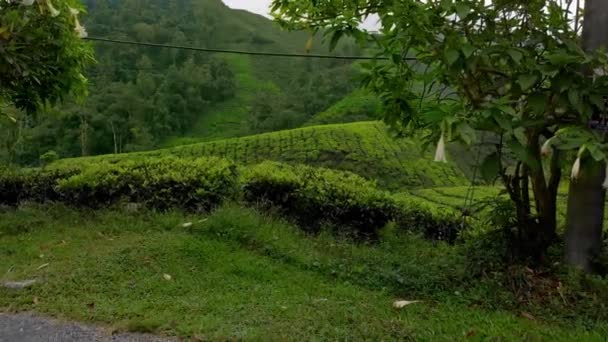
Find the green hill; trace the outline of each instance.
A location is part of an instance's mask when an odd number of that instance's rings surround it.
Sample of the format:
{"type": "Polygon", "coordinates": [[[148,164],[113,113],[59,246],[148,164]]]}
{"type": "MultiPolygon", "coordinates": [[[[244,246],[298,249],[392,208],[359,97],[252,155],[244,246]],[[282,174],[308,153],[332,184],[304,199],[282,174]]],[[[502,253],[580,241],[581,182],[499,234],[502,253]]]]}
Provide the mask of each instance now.
{"type": "MultiPolygon", "coordinates": [[[[325,110],[353,91],[358,83],[353,79],[357,72],[351,61],[240,55],[202,52],[171,48],[119,44],[107,42],[92,42],[97,62],[86,71],[89,82],[89,96],[82,102],[69,101],[35,117],[22,113],[14,114],[21,123],[18,131],[10,125],[0,124],[0,160],[22,165],[39,166],[39,157],[52,150],[62,157],[143,151],[187,143],[236,137],[300,127],[316,114],[325,110]],[[15,147],[10,140],[11,133],[21,137],[15,147]]],[[[152,43],[164,45],[285,53],[305,53],[310,32],[287,32],[267,18],[244,11],[230,9],[220,0],[86,0],[87,13],[80,17],[91,38],[152,43]]],[[[356,45],[347,41],[340,44],[334,54],[360,54],[356,45]]],[[[330,53],[319,37],[315,38],[311,53],[330,53]]]]}
{"type": "Polygon", "coordinates": [[[272,160],[293,163],[300,163],[354,172],[367,178],[377,180],[382,187],[393,190],[408,188],[466,185],[468,180],[455,164],[444,164],[432,162],[432,152],[423,152],[415,139],[392,139],[386,126],[380,122],[360,122],[358,123],[316,126],[223,140],[188,145],[146,152],[61,160],[57,162],[64,165],[84,160],[114,160],[144,156],[174,155],[179,156],[217,156],[231,159],[243,164],[252,164],[267,160],[272,160]]]}
{"type": "Polygon", "coordinates": [[[341,123],[346,123],[376,119],[380,115],[381,103],[377,96],[367,90],[361,89],[357,89],[324,111],[317,114],[306,123],[306,126],[341,123]]]}

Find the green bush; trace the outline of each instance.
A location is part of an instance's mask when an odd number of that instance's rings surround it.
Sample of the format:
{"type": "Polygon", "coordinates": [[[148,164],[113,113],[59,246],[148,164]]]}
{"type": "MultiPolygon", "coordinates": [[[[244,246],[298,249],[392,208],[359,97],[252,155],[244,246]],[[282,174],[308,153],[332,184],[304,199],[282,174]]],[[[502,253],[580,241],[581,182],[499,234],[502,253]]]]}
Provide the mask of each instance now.
{"type": "Polygon", "coordinates": [[[235,198],[238,188],[238,171],[233,163],[217,158],[183,159],[168,157],[166,158],[143,158],[115,162],[81,163],[71,168],[39,169],[7,174],[0,179],[0,190],[2,190],[2,203],[13,205],[27,200],[39,202],[50,201],[62,201],[73,205],[97,207],[123,201],[139,202],[157,209],[163,210],[174,207],[190,210],[205,210],[213,207],[228,198],[235,198]]]}
{"type": "Polygon", "coordinates": [[[59,158],[59,156],[56,151],[50,150],[40,156],[40,161],[43,166],[50,164],[58,160],[59,158]]]}
{"type": "Polygon", "coordinates": [[[373,236],[381,228],[389,222],[395,209],[387,193],[376,188],[375,184],[349,172],[339,172],[321,168],[317,168],[301,165],[294,166],[272,162],[265,162],[249,169],[244,175],[244,199],[249,202],[254,202],[271,205],[280,209],[287,215],[295,218],[299,223],[308,228],[317,231],[324,222],[346,230],[357,235],[373,236]]]}
{"type": "Polygon", "coordinates": [[[336,228],[340,234],[370,237],[374,238],[381,228],[393,220],[399,229],[422,233],[427,237],[437,240],[454,241],[461,227],[459,217],[455,210],[427,202],[408,194],[393,195],[378,188],[376,184],[352,173],[308,166],[266,162],[254,166],[242,167],[243,173],[240,177],[236,165],[224,159],[214,158],[184,158],[170,157],[158,158],[134,155],[129,159],[90,161],[80,161],[70,166],[63,164],[55,164],[45,168],[16,171],[7,169],[0,174],[0,204],[15,205],[24,201],[60,201],[77,206],[101,207],[124,201],[142,203],[149,207],[161,210],[176,208],[188,210],[208,210],[228,199],[242,198],[248,203],[260,204],[277,209],[310,231],[318,231],[326,225],[336,228]]]}
{"type": "Polygon", "coordinates": [[[377,188],[375,184],[351,173],[300,165],[294,166],[271,162],[265,162],[249,169],[244,175],[243,185],[245,201],[258,202],[278,208],[285,214],[295,218],[299,223],[312,230],[318,230],[324,222],[345,229],[357,235],[374,236],[390,221],[394,221],[400,229],[422,233],[429,238],[451,242],[455,240],[461,228],[461,223],[456,212],[447,208],[441,208],[426,204],[406,195],[394,196],[377,188]]]}
{"type": "Polygon", "coordinates": [[[68,167],[50,170],[38,169],[28,169],[19,171],[12,169],[8,169],[0,170],[0,204],[7,205],[16,205],[22,202],[27,201],[43,202],[48,201],[57,201],[61,199],[56,187],[58,180],[67,178],[80,172],[79,168],[68,167]]]}
{"type": "Polygon", "coordinates": [[[452,207],[434,204],[429,202],[407,194],[402,193],[392,196],[398,211],[394,214],[394,220],[400,229],[419,232],[429,239],[445,241],[452,243],[456,240],[463,228],[462,213],[452,207]]]}

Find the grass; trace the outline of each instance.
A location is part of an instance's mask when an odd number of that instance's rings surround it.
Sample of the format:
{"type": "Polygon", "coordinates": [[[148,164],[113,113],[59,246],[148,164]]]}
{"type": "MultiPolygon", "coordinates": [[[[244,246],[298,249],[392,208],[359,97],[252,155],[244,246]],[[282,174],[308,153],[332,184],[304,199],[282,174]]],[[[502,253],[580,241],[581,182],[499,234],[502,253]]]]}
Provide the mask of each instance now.
{"type": "Polygon", "coordinates": [[[216,156],[233,160],[242,164],[253,164],[268,160],[313,165],[354,172],[369,179],[377,180],[379,185],[390,190],[409,188],[464,185],[469,182],[456,165],[433,162],[433,152],[421,150],[419,141],[413,138],[405,139],[393,139],[383,123],[370,121],[347,124],[316,126],[223,140],[182,146],[141,153],[101,156],[88,158],[68,159],[58,162],[68,165],[79,160],[114,160],[128,158],[132,156],[160,156],[164,155],[185,156],[216,156]]]}
{"type": "MultiPolygon", "coordinates": [[[[43,281],[27,290],[15,291],[0,289],[0,311],[32,310],[57,317],[108,324],[119,330],[143,331],[205,339],[292,340],[541,340],[545,339],[603,341],[608,331],[606,321],[589,322],[577,317],[565,321],[548,316],[532,320],[521,317],[520,311],[493,306],[498,298],[510,298],[509,293],[499,286],[467,285],[463,259],[457,248],[441,244],[433,245],[415,236],[398,236],[387,229],[381,242],[374,245],[356,244],[324,234],[309,237],[287,222],[236,206],[227,206],[206,217],[171,212],[162,214],[144,211],[135,213],[112,210],[82,212],[59,206],[29,206],[0,212],[0,275],[3,280],[38,279],[43,281]],[[391,304],[396,298],[424,300],[401,310],[392,309],[391,304]],[[184,228],[184,222],[193,222],[192,227],[184,228]]],[[[570,308],[554,313],[561,317],[572,315],[570,308]]]]}

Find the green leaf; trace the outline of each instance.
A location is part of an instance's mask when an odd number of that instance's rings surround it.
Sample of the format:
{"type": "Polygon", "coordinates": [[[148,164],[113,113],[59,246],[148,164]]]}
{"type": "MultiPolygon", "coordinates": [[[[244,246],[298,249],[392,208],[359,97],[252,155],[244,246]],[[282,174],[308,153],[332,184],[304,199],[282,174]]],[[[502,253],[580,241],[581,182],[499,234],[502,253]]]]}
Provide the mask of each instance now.
{"type": "Polygon", "coordinates": [[[533,170],[538,170],[540,167],[540,162],[527,150],[525,146],[520,143],[517,139],[511,139],[507,141],[507,145],[513,154],[515,155],[516,159],[523,162],[533,170]]]}
{"type": "Polygon", "coordinates": [[[448,66],[452,66],[459,58],[459,51],[458,51],[454,49],[450,49],[445,52],[445,57],[448,64],[448,66]]]}
{"type": "Polygon", "coordinates": [[[519,64],[523,57],[523,54],[519,51],[515,49],[509,49],[508,51],[507,49],[507,54],[511,57],[513,61],[519,64]]]}
{"type": "Polygon", "coordinates": [[[334,32],[331,38],[329,46],[329,49],[333,51],[337,45],[342,36],[343,36],[344,32],[340,30],[334,32]]]}
{"type": "Polygon", "coordinates": [[[534,74],[523,74],[525,75],[520,75],[518,78],[518,83],[521,87],[523,91],[527,91],[529,89],[537,82],[538,78],[538,76],[534,74]]]}
{"type": "Polygon", "coordinates": [[[474,53],[475,49],[473,46],[466,44],[461,47],[461,51],[462,51],[464,56],[467,58],[471,56],[474,53]]]}
{"type": "Polygon", "coordinates": [[[455,4],[456,12],[456,13],[460,19],[465,19],[466,17],[470,12],[470,8],[467,4],[459,2],[455,4]]]}
{"type": "Polygon", "coordinates": [[[457,136],[461,138],[461,139],[465,144],[469,145],[477,138],[475,130],[472,127],[465,123],[459,123],[455,128],[455,132],[457,136]]]}
{"type": "Polygon", "coordinates": [[[540,93],[534,93],[529,95],[527,101],[528,101],[528,105],[533,115],[539,116],[544,114],[546,109],[546,103],[547,99],[546,99],[545,95],[544,95],[540,93]]]}
{"type": "Polygon", "coordinates": [[[490,182],[494,181],[498,177],[500,170],[500,162],[498,154],[495,152],[485,157],[485,158],[480,167],[480,172],[482,176],[485,181],[490,182]]]}
{"type": "Polygon", "coordinates": [[[577,107],[579,106],[580,99],[578,90],[575,88],[570,88],[568,92],[568,99],[571,105],[576,108],[577,107]]]}
{"type": "Polygon", "coordinates": [[[597,161],[601,161],[606,159],[606,155],[602,152],[601,147],[594,143],[590,143],[586,145],[587,149],[590,153],[593,159],[597,161]]]}
{"type": "Polygon", "coordinates": [[[504,115],[501,113],[494,112],[492,116],[501,129],[505,131],[510,132],[512,129],[512,121],[504,115]]]}

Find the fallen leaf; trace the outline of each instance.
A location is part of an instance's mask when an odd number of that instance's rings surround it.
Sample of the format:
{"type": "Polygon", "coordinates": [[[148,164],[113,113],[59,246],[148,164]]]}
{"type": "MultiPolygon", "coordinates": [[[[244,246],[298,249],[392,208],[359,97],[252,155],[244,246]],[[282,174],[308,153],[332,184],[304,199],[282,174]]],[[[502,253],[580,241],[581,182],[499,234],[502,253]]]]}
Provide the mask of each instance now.
{"type": "Polygon", "coordinates": [[[536,320],[536,318],[532,315],[526,312],[522,312],[521,315],[526,318],[530,320],[536,320]]]}
{"type": "Polygon", "coordinates": [[[182,227],[187,228],[192,226],[193,224],[192,222],[188,222],[183,224],[182,223],[182,227]]]}
{"type": "Polygon", "coordinates": [[[469,330],[471,331],[467,332],[466,336],[467,338],[472,337],[474,337],[476,334],[477,333],[473,330],[469,330]]]}
{"type": "Polygon", "coordinates": [[[406,306],[416,303],[420,302],[422,301],[416,300],[412,301],[402,300],[398,300],[393,303],[393,307],[399,309],[403,308],[406,306]]]}
{"type": "Polygon", "coordinates": [[[171,275],[167,274],[164,274],[163,276],[165,280],[169,281],[173,280],[172,279],[171,275]]]}
{"type": "Polygon", "coordinates": [[[38,305],[39,303],[39,298],[35,296],[32,301],[34,305],[38,305]]]}
{"type": "Polygon", "coordinates": [[[48,263],[46,263],[41,265],[36,269],[39,270],[43,269],[49,266],[50,264],[48,263]]]}
{"type": "Polygon", "coordinates": [[[18,281],[9,281],[5,282],[2,284],[5,288],[12,289],[21,289],[29,287],[37,283],[37,280],[33,279],[32,280],[18,281]]]}

